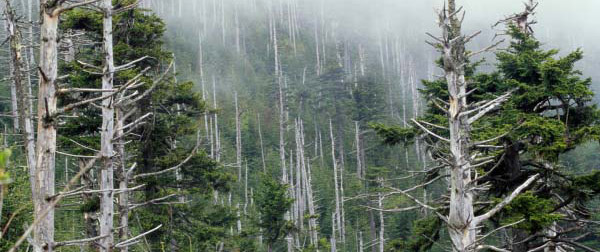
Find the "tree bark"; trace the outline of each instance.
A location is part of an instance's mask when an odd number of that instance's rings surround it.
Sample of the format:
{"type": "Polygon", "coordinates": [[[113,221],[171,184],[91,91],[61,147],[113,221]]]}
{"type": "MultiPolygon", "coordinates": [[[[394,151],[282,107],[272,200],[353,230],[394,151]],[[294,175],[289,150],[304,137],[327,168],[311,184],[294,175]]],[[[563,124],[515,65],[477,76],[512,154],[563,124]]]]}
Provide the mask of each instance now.
{"type": "MultiPolygon", "coordinates": [[[[56,129],[57,125],[56,116],[57,106],[56,85],[58,65],[58,35],[59,13],[55,13],[56,3],[53,4],[47,0],[40,0],[41,19],[40,36],[41,34],[40,47],[38,109],[36,155],[36,161],[35,180],[33,193],[34,209],[35,215],[40,215],[46,209],[51,207],[46,197],[55,194],[55,163],[56,141],[56,129]]],[[[34,252],[47,251],[53,251],[54,235],[54,209],[50,209],[48,212],[34,229],[34,252]]]]}
{"type": "MultiPolygon", "coordinates": [[[[113,201],[114,193],[114,165],[113,161],[114,151],[113,141],[114,133],[114,116],[113,97],[102,100],[102,115],[101,138],[101,156],[103,163],[101,170],[100,181],[100,190],[102,190],[100,202],[101,215],[99,219],[100,223],[100,236],[105,237],[99,240],[99,248],[101,252],[111,252],[114,244],[113,227],[114,229],[113,219],[114,205],[113,201]]],[[[115,69],[114,65],[112,23],[112,0],[105,0],[101,1],[103,13],[103,47],[104,55],[103,64],[102,89],[113,89],[113,78],[115,69]]]]}

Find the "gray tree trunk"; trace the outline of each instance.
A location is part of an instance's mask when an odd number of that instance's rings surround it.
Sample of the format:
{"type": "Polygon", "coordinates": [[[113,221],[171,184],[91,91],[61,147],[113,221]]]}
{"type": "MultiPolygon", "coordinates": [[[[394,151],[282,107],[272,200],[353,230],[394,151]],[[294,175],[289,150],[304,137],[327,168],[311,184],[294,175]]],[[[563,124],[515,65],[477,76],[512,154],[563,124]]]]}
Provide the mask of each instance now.
{"type": "Polygon", "coordinates": [[[38,99],[38,109],[36,155],[36,164],[34,188],[33,192],[34,212],[34,216],[41,216],[42,220],[34,227],[33,238],[35,244],[34,249],[35,252],[47,251],[53,251],[54,235],[54,209],[49,209],[48,213],[43,217],[40,213],[51,207],[46,197],[55,194],[55,163],[56,141],[56,129],[57,125],[56,116],[57,106],[56,85],[58,65],[58,35],[59,13],[54,12],[60,7],[47,0],[40,0],[40,6],[41,13],[40,42],[39,82],[38,99]]]}
{"type": "MultiPolygon", "coordinates": [[[[103,163],[100,174],[100,191],[101,189],[100,208],[101,213],[99,218],[100,226],[100,236],[104,236],[99,241],[99,248],[101,252],[111,252],[114,244],[114,239],[113,230],[114,226],[113,222],[114,204],[114,165],[113,161],[114,151],[113,141],[114,133],[114,116],[113,97],[102,100],[102,115],[101,138],[101,156],[103,163]]],[[[103,64],[102,89],[113,89],[113,78],[115,69],[114,64],[113,48],[112,11],[112,0],[102,0],[101,7],[103,11],[103,45],[104,57],[103,64]]]]}

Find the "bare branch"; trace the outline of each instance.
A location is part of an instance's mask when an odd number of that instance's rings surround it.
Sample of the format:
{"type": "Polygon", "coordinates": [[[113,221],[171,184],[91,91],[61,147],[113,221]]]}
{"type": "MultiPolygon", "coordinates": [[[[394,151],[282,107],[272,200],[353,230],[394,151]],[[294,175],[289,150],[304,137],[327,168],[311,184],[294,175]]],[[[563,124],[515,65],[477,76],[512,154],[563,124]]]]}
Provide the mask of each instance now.
{"type": "Polygon", "coordinates": [[[504,225],[495,229],[491,231],[479,238],[476,242],[477,243],[484,240],[486,238],[498,231],[503,229],[517,225],[520,223],[525,221],[525,219],[521,219],[515,222],[504,225]]]}
{"type": "Polygon", "coordinates": [[[430,135],[431,135],[441,140],[446,142],[450,142],[450,140],[446,138],[440,136],[434,133],[425,127],[421,125],[421,124],[414,119],[411,119],[418,127],[422,129],[430,135]]]}
{"type": "Polygon", "coordinates": [[[478,113],[468,119],[468,124],[471,124],[489,112],[497,108],[510,97],[510,95],[517,89],[513,89],[498,97],[479,108],[473,109],[479,111],[478,113]]]}
{"type": "Polygon", "coordinates": [[[119,248],[127,246],[136,241],[153,232],[157,230],[162,227],[162,224],[161,224],[156,227],[150,230],[136,236],[124,241],[118,243],[114,245],[114,247],[119,248]]]}
{"type": "Polygon", "coordinates": [[[115,69],[115,71],[119,71],[127,69],[132,67],[139,62],[151,57],[147,56],[144,56],[140,58],[132,61],[120,66],[116,66],[115,69]]]}
{"type": "Polygon", "coordinates": [[[88,238],[81,239],[68,241],[59,242],[55,242],[52,247],[55,248],[63,246],[71,246],[85,244],[99,240],[104,238],[108,236],[106,235],[102,236],[99,236],[88,238]]]}
{"type": "Polygon", "coordinates": [[[150,200],[146,202],[137,204],[134,204],[129,207],[129,210],[132,210],[139,207],[151,204],[155,204],[163,200],[165,200],[172,197],[177,196],[177,194],[172,194],[162,197],[150,200]]]}
{"type": "Polygon", "coordinates": [[[166,173],[178,169],[192,159],[193,156],[197,154],[198,146],[196,146],[192,151],[188,157],[178,164],[174,166],[160,171],[142,174],[135,175],[133,178],[134,179],[142,178],[145,177],[154,176],[166,173]]]}
{"type": "Polygon", "coordinates": [[[476,247],[478,251],[481,250],[487,249],[500,252],[510,252],[512,251],[500,248],[490,245],[481,245],[476,247]]]}
{"type": "Polygon", "coordinates": [[[497,46],[505,41],[504,39],[501,40],[481,50],[474,52],[469,53],[468,52],[467,57],[469,57],[475,56],[482,53],[487,52],[497,47],[497,46]]]}
{"type": "Polygon", "coordinates": [[[63,12],[79,7],[80,7],[97,2],[100,0],[89,0],[85,1],[76,3],[66,6],[60,6],[60,7],[55,9],[52,14],[54,16],[59,15],[63,12]]]}
{"type": "Polygon", "coordinates": [[[532,176],[528,179],[522,184],[513,191],[508,197],[504,198],[504,200],[496,205],[496,206],[484,214],[480,215],[475,218],[476,223],[479,223],[488,219],[495,215],[495,214],[501,210],[519,195],[520,195],[523,190],[524,190],[537,180],[540,175],[541,174],[537,174],[533,176],[532,176]]]}

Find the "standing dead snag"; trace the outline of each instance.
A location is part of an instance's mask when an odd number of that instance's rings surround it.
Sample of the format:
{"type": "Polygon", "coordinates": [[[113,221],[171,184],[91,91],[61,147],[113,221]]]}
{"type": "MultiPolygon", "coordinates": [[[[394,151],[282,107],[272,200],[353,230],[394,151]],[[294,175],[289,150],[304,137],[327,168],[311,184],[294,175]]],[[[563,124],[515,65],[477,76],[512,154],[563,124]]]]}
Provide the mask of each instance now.
{"type": "Polygon", "coordinates": [[[63,1],[40,0],[40,17],[41,21],[40,34],[39,76],[37,133],[36,164],[33,197],[35,217],[44,218],[35,226],[33,239],[34,251],[52,251],[54,239],[54,210],[50,208],[48,213],[42,217],[41,212],[50,207],[50,203],[45,199],[50,195],[54,195],[55,179],[56,126],[57,96],[56,90],[58,74],[58,27],[60,16],[63,12],[76,7],[83,6],[99,0],[92,0],[82,1],[69,4],[63,1]]]}
{"type": "MultiPolygon", "coordinates": [[[[100,179],[100,188],[102,191],[100,201],[100,207],[101,215],[99,219],[100,223],[100,236],[104,237],[99,242],[99,248],[101,252],[105,252],[112,251],[112,247],[114,243],[113,227],[113,219],[114,206],[113,202],[114,176],[114,165],[113,161],[114,151],[113,139],[114,133],[114,108],[113,95],[102,100],[102,115],[101,138],[101,151],[102,165],[100,179]]],[[[103,14],[103,47],[104,57],[103,61],[102,90],[113,90],[113,79],[115,70],[114,63],[113,49],[112,18],[113,13],[112,0],[102,0],[101,7],[103,14]]]]}
{"type": "MultiPolygon", "coordinates": [[[[449,138],[445,138],[434,133],[423,125],[432,126],[434,124],[413,120],[414,124],[439,142],[443,143],[449,151],[441,151],[445,157],[443,159],[444,164],[450,171],[450,198],[448,215],[441,217],[447,222],[449,234],[452,242],[454,251],[476,251],[481,249],[477,236],[482,222],[490,218],[508,204],[537,179],[538,175],[532,176],[508,196],[486,213],[476,216],[474,209],[474,203],[479,191],[485,191],[485,188],[481,188],[473,178],[477,177],[477,172],[473,169],[490,159],[474,159],[474,156],[482,154],[471,141],[471,125],[489,112],[496,109],[509,98],[512,92],[510,91],[492,100],[471,105],[467,100],[469,94],[467,90],[468,84],[465,77],[465,69],[469,55],[464,46],[480,32],[467,36],[461,34],[462,19],[457,17],[461,12],[461,8],[457,9],[454,0],[448,0],[448,7],[439,12],[439,24],[443,34],[439,37],[427,34],[437,42],[431,44],[442,53],[442,66],[449,96],[446,106],[438,106],[447,114],[449,138]]],[[[491,46],[482,52],[492,48],[491,46]]]]}
{"type": "Polygon", "coordinates": [[[28,68],[23,66],[24,60],[21,53],[22,46],[21,41],[21,34],[17,26],[17,17],[15,12],[11,5],[9,0],[5,0],[5,15],[8,31],[8,39],[10,46],[11,61],[13,66],[12,68],[13,82],[16,90],[18,114],[19,123],[25,144],[25,152],[29,174],[29,180],[31,185],[31,189],[33,190],[35,170],[35,137],[33,129],[33,119],[31,111],[30,84],[29,82],[23,80],[23,70],[28,68]]]}
{"type": "Polygon", "coordinates": [[[497,22],[494,26],[496,26],[501,23],[514,23],[518,27],[520,31],[526,34],[533,34],[534,30],[530,27],[537,22],[533,20],[529,18],[535,14],[535,10],[539,3],[535,0],[528,0],[528,2],[524,3],[526,9],[520,13],[517,13],[497,22]]]}

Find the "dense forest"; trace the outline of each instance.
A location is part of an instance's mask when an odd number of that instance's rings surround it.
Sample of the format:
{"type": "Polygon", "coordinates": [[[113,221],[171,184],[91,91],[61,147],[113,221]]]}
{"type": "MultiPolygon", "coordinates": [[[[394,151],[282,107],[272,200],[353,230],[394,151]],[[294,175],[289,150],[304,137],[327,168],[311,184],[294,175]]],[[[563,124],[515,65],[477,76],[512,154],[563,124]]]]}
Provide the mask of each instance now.
{"type": "Polygon", "coordinates": [[[0,251],[68,252],[81,251],[216,251],[327,251],[386,252],[457,251],[535,252],[600,251],[600,84],[600,51],[596,15],[600,14],[600,4],[593,0],[565,1],[385,0],[0,0],[4,29],[0,29],[1,114],[0,179],[0,251]]]}

